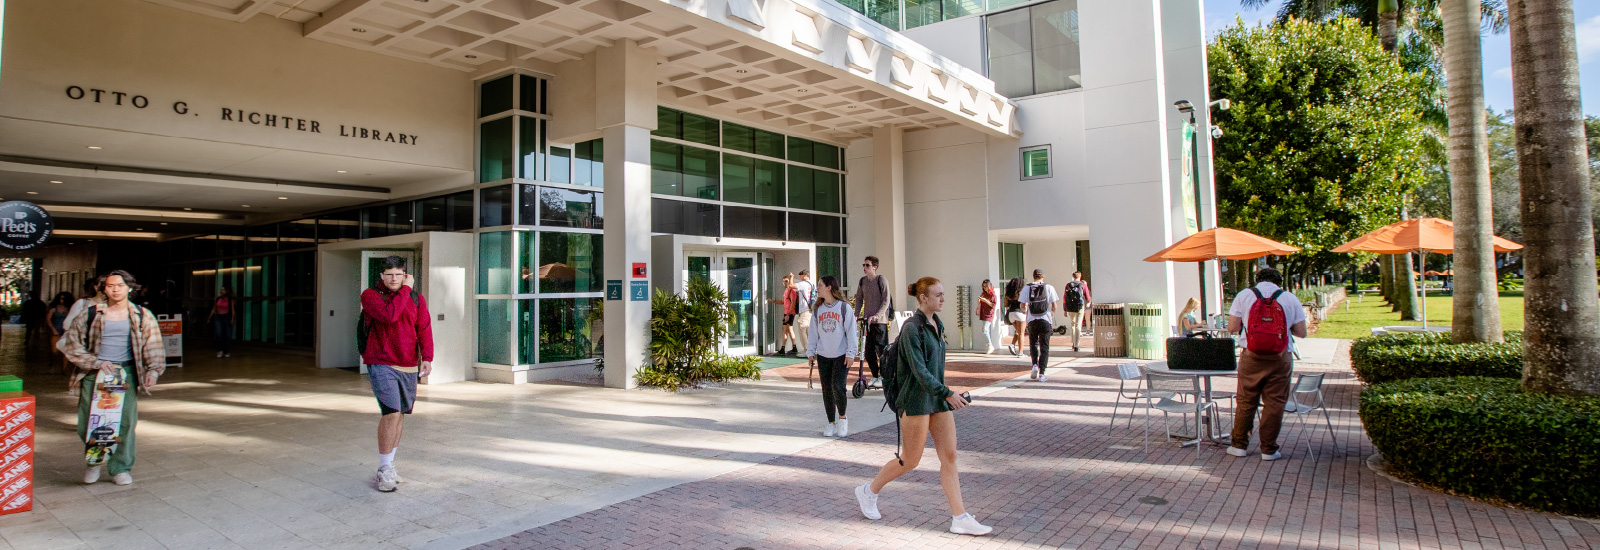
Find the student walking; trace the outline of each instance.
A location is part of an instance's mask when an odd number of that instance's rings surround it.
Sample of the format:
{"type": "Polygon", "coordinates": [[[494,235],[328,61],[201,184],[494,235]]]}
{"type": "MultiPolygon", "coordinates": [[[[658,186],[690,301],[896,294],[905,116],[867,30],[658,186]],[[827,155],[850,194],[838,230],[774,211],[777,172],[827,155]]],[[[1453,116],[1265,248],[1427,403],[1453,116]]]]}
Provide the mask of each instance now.
{"type": "Polygon", "coordinates": [[[945,295],[941,281],[931,277],[923,277],[908,287],[908,294],[918,302],[918,309],[903,326],[897,344],[897,361],[889,368],[895,368],[900,387],[895,397],[902,439],[902,450],[897,459],[888,460],[871,481],[854,489],[862,515],[873,520],[882,519],[877,504],[880,493],[887,484],[917,467],[925,449],[927,439],[931,434],[940,463],[940,481],[950,507],[952,517],[950,533],[984,536],[993,530],[990,526],[983,525],[965,509],[957,464],[957,434],[952,412],[968,406],[968,401],[944,384],[945,356],[944,326],[937,314],[942,311],[945,295]]]}
{"type": "Polygon", "coordinates": [[[816,364],[822,381],[823,404],[828,422],[823,431],[824,436],[846,437],[849,433],[846,412],[848,398],[846,387],[849,359],[858,356],[856,319],[854,310],[834,276],[825,276],[820,279],[819,298],[812,306],[814,329],[810,334],[807,351],[808,360],[816,364]]]}
{"type": "Polygon", "coordinates": [[[1058,300],[1054,289],[1044,282],[1044,273],[1038,268],[1033,271],[1034,282],[1026,286],[1019,294],[1019,302],[1026,305],[1028,338],[1030,342],[1030,355],[1033,366],[1029,379],[1040,381],[1047,381],[1045,370],[1049,361],[1049,351],[1055,305],[1058,300]]]}
{"type": "Polygon", "coordinates": [[[1307,336],[1305,311],[1296,296],[1282,288],[1282,278],[1278,271],[1265,267],[1256,273],[1256,285],[1238,293],[1230,308],[1229,331],[1236,333],[1245,332],[1246,349],[1239,355],[1236,418],[1228,454],[1238,457],[1246,456],[1257,409],[1262,408],[1259,434],[1261,458],[1270,461],[1282,458],[1278,440],[1290,388],[1294,346],[1291,335],[1303,338],[1307,336]]]}
{"type": "Polygon", "coordinates": [[[71,293],[63,291],[57,294],[49,305],[48,314],[48,325],[51,332],[50,341],[50,349],[52,362],[59,360],[62,374],[71,374],[72,370],[70,363],[66,361],[64,352],[60,350],[60,341],[64,334],[66,329],[65,323],[75,299],[71,293]]]}
{"type": "Polygon", "coordinates": [[[815,287],[810,281],[810,275],[808,270],[802,270],[798,273],[795,285],[797,297],[798,310],[794,323],[795,334],[799,343],[809,343],[809,332],[812,322],[812,309],[806,306],[812,303],[815,295],[815,287]]]}
{"type": "Polygon", "coordinates": [[[803,306],[799,304],[793,274],[787,274],[781,279],[784,286],[781,299],[769,300],[772,304],[780,304],[783,308],[781,323],[781,329],[778,335],[777,350],[776,355],[797,354],[793,325],[798,308],[803,306]],[[790,347],[790,351],[785,352],[786,342],[790,347]]]}
{"type": "Polygon", "coordinates": [[[231,357],[231,340],[239,308],[237,302],[228,286],[222,286],[219,295],[214,299],[208,322],[213,326],[214,344],[218,358],[231,357]]]}
{"type": "Polygon", "coordinates": [[[994,350],[994,341],[995,315],[1000,296],[989,279],[984,279],[981,285],[976,314],[980,324],[979,334],[982,336],[985,348],[985,354],[992,354],[994,350]]]}
{"type": "Polygon", "coordinates": [[[1083,318],[1082,312],[1092,304],[1088,283],[1082,279],[1082,271],[1073,271],[1072,280],[1063,286],[1062,300],[1063,306],[1072,340],[1072,348],[1074,352],[1079,351],[1081,329],[1087,320],[1083,318]]]}
{"type": "Polygon", "coordinates": [[[1024,325],[1027,320],[1027,316],[1023,311],[1023,306],[1019,299],[1023,284],[1020,278],[1013,278],[1007,284],[1005,296],[1006,306],[1005,314],[1006,320],[1012,327],[1012,341],[1008,346],[1010,352],[1015,356],[1021,357],[1022,342],[1024,331],[1024,325]]]}
{"type": "Polygon", "coordinates": [[[379,467],[376,476],[377,489],[382,492],[394,492],[403,481],[392,464],[403,432],[403,417],[412,413],[419,379],[431,373],[434,348],[431,330],[431,319],[425,298],[413,290],[414,278],[408,272],[407,261],[397,256],[389,256],[384,260],[378,287],[364,290],[361,296],[362,313],[368,333],[362,355],[369,371],[369,378],[382,415],[378,427],[379,467]]]}
{"type": "MultiPolygon", "coordinates": [[[[166,365],[165,348],[154,312],[129,302],[128,296],[139,287],[133,276],[124,270],[115,270],[103,277],[99,290],[105,297],[105,303],[88,306],[82,315],[73,318],[63,337],[66,358],[78,368],[82,376],[79,398],[77,433],[79,441],[86,441],[96,371],[113,374],[121,370],[127,382],[119,430],[120,441],[104,468],[110,472],[116,485],[132,484],[131,469],[135,461],[139,393],[155,386],[166,365]]],[[[101,477],[102,465],[87,467],[83,480],[85,484],[94,484],[101,477]]]]}
{"type": "Polygon", "coordinates": [[[872,377],[867,387],[880,387],[881,355],[887,347],[887,334],[893,313],[892,306],[891,290],[885,278],[878,273],[880,259],[874,256],[866,256],[862,265],[864,274],[858,283],[854,303],[866,323],[864,356],[872,377]]]}

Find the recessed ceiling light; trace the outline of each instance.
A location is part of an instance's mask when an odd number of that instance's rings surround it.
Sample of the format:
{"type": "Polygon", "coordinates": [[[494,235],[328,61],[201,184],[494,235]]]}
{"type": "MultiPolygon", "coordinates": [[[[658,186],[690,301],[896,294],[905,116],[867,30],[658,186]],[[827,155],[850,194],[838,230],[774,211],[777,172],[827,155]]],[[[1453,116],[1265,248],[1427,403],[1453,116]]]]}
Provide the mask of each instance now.
{"type": "Polygon", "coordinates": [[[63,183],[62,181],[58,180],[49,180],[49,183],[54,184],[59,184],[63,183]]]}
{"type": "Polygon", "coordinates": [[[247,204],[241,204],[241,207],[245,208],[249,208],[251,206],[247,204]]]}
{"type": "Polygon", "coordinates": [[[737,74],[744,74],[748,73],[748,71],[744,69],[739,69],[735,70],[736,75],[737,74]]]}
{"type": "Polygon", "coordinates": [[[26,193],[30,195],[36,195],[40,193],[33,191],[32,191],[27,191],[26,193]]]}
{"type": "Polygon", "coordinates": [[[86,148],[93,150],[99,150],[103,148],[99,146],[98,146],[89,146],[86,148]]]}
{"type": "Polygon", "coordinates": [[[189,207],[184,207],[183,210],[188,211],[192,211],[193,209],[189,207]]]}
{"type": "Polygon", "coordinates": [[[366,29],[362,28],[352,28],[352,31],[359,33],[366,33],[367,31],[366,29]]]}
{"type": "Polygon", "coordinates": [[[281,196],[276,198],[279,200],[288,200],[288,197],[281,196]]]}
{"type": "Polygon", "coordinates": [[[857,105],[852,105],[847,105],[846,108],[849,109],[856,109],[857,107],[857,105]]]}
{"type": "Polygon", "coordinates": [[[136,228],[137,231],[142,231],[145,229],[141,228],[136,228]]]}
{"type": "Polygon", "coordinates": [[[346,173],[349,171],[345,170],[336,170],[336,173],[346,173]]]}
{"type": "Polygon", "coordinates": [[[804,93],[811,91],[808,89],[800,88],[802,89],[798,89],[797,92],[804,93]]]}
{"type": "Polygon", "coordinates": [[[168,222],[160,222],[160,225],[164,226],[168,225],[168,222]]]}
{"type": "Polygon", "coordinates": [[[471,59],[476,59],[478,56],[472,54],[468,54],[464,56],[466,57],[464,58],[471,59]]]}

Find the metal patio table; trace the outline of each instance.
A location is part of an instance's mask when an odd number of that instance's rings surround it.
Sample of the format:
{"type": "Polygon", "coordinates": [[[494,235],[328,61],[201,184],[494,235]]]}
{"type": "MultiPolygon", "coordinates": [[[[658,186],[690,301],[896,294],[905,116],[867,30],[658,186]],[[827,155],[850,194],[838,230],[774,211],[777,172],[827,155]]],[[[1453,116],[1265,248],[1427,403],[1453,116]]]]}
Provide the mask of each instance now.
{"type": "MultiPolygon", "coordinates": [[[[1207,402],[1212,402],[1212,378],[1218,376],[1235,376],[1237,371],[1205,370],[1171,369],[1165,361],[1151,363],[1145,367],[1150,371],[1160,373],[1195,376],[1201,380],[1202,395],[1197,397],[1207,402]]],[[[1192,439],[1185,440],[1181,446],[1186,447],[1202,442],[1206,442],[1218,445],[1230,445],[1231,434],[1218,434],[1220,422],[1218,414],[1218,408],[1212,407],[1206,413],[1206,421],[1202,423],[1204,433],[1199,435],[1184,433],[1178,436],[1192,439]]]]}

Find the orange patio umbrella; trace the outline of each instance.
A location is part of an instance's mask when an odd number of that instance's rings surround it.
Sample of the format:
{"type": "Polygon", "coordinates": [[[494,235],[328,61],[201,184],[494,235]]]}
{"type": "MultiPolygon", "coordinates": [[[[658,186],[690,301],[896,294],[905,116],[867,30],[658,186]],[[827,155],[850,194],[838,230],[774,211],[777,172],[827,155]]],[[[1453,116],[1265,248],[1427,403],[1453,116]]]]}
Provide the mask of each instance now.
{"type": "MultiPolygon", "coordinates": [[[[1243,231],[1225,228],[1212,228],[1195,233],[1143,260],[1149,262],[1201,262],[1220,259],[1241,260],[1258,258],[1269,255],[1285,255],[1296,252],[1299,248],[1243,231]]],[[[1201,290],[1202,317],[1207,316],[1204,277],[1202,269],[1201,290]]]]}
{"type": "MultiPolygon", "coordinates": [[[[1453,253],[1454,240],[1453,225],[1450,221],[1437,218],[1418,218],[1405,220],[1379,228],[1333,249],[1333,251],[1342,253],[1360,251],[1394,254],[1413,252],[1421,253],[1425,266],[1426,254],[1433,252],[1449,254],[1453,253]]],[[[1524,248],[1520,245],[1495,235],[1492,248],[1497,252],[1507,252],[1524,248]]],[[[1423,328],[1427,329],[1426,302],[1424,298],[1423,303],[1423,328]]]]}

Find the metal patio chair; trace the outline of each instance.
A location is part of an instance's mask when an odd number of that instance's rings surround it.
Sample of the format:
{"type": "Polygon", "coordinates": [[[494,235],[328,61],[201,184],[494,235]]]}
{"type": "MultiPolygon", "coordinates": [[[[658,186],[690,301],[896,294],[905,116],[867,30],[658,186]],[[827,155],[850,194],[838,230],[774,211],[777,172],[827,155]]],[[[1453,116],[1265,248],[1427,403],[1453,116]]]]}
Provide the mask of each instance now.
{"type": "MultiPolygon", "coordinates": [[[[1146,453],[1149,449],[1149,433],[1150,411],[1154,409],[1162,411],[1167,437],[1170,441],[1171,436],[1169,415],[1174,413],[1184,415],[1184,422],[1188,424],[1187,415],[1193,413],[1195,417],[1192,433],[1199,437],[1203,432],[1203,413],[1208,409],[1216,406],[1215,401],[1205,401],[1201,399],[1201,383],[1198,377],[1180,374],[1172,374],[1160,373],[1146,370],[1146,384],[1152,394],[1160,392],[1169,394],[1148,403],[1146,410],[1147,417],[1145,439],[1146,453]],[[1185,396],[1194,396],[1194,403],[1185,402],[1185,396]]],[[[1196,444],[1198,459],[1200,445],[1196,444]]]]}
{"type": "MultiPolygon", "coordinates": [[[[1286,414],[1293,414],[1301,419],[1301,424],[1305,424],[1305,416],[1320,410],[1324,416],[1326,425],[1329,430],[1330,437],[1337,451],[1337,440],[1334,428],[1331,423],[1331,416],[1327,408],[1321,389],[1326,373],[1300,374],[1293,387],[1289,402],[1293,405],[1293,410],[1286,410],[1286,414]],[[1305,399],[1315,396],[1315,405],[1307,405],[1305,399]]],[[[1315,457],[1314,445],[1308,444],[1308,449],[1313,457],[1315,457]]]]}
{"type": "Polygon", "coordinates": [[[1120,401],[1126,399],[1131,401],[1128,422],[1130,428],[1137,406],[1141,400],[1152,400],[1167,397],[1170,393],[1158,394],[1144,389],[1144,378],[1142,368],[1136,363],[1130,362],[1117,365],[1119,380],[1119,390],[1114,401],[1113,412],[1108,430],[1108,434],[1114,430],[1115,419],[1120,401]],[[1135,388],[1130,389],[1126,387],[1127,382],[1137,380],[1135,388]]]}

